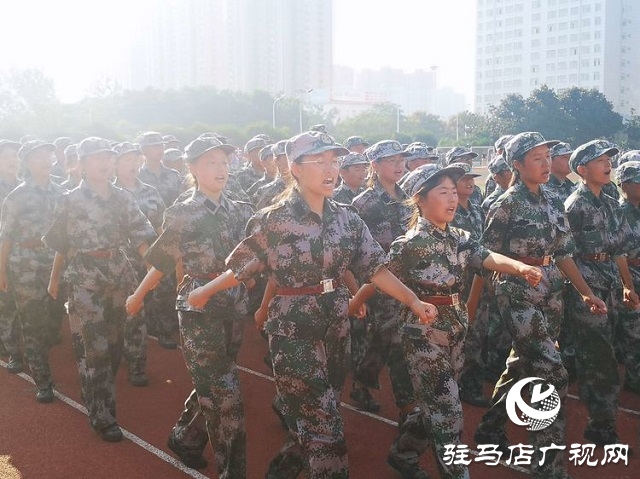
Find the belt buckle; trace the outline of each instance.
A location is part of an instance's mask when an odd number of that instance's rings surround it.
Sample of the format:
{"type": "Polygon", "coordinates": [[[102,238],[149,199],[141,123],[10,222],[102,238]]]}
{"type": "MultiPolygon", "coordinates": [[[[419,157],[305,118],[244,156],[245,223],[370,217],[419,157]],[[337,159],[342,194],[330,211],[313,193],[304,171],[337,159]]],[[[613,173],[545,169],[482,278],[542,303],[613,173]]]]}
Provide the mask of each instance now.
{"type": "Polygon", "coordinates": [[[322,287],[322,294],[329,293],[334,291],[333,279],[322,279],[320,283],[322,287]]]}
{"type": "Polygon", "coordinates": [[[459,293],[455,293],[451,295],[452,305],[453,306],[459,306],[460,302],[459,295],[459,293]]]}
{"type": "Polygon", "coordinates": [[[549,255],[544,255],[542,261],[542,266],[547,266],[551,264],[551,256],[549,255]]]}

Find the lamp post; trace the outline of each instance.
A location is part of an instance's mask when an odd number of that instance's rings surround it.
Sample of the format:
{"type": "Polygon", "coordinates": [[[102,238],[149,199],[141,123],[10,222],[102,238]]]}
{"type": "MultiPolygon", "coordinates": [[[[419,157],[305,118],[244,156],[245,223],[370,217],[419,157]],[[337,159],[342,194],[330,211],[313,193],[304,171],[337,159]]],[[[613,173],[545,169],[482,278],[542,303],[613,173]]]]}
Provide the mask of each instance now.
{"type": "Polygon", "coordinates": [[[285,94],[283,94],[274,100],[272,108],[272,127],[275,131],[276,125],[276,106],[277,102],[285,98],[285,94]]]}
{"type": "Polygon", "coordinates": [[[310,88],[306,90],[300,90],[298,91],[299,95],[298,97],[299,107],[299,133],[303,133],[303,119],[302,115],[303,111],[302,105],[303,101],[303,97],[302,94],[308,94],[312,92],[314,88],[310,88]]]}

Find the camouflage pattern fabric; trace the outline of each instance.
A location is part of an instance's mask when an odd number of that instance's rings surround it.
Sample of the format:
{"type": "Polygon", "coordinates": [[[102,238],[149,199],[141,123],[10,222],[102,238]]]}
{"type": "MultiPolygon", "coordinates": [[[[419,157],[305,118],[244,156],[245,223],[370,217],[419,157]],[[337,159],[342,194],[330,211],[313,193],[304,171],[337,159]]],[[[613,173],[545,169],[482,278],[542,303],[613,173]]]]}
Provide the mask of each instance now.
{"type": "MultiPolygon", "coordinates": [[[[281,475],[287,464],[306,464],[310,478],[348,478],[347,455],[343,424],[338,405],[349,362],[349,325],[347,317],[349,293],[346,287],[340,286],[332,292],[321,295],[277,295],[270,301],[265,329],[269,335],[270,349],[277,389],[288,423],[296,425],[290,431],[291,437],[270,465],[269,477],[294,477],[281,475]]],[[[311,211],[295,189],[290,198],[277,206],[263,210],[248,224],[249,236],[236,247],[226,263],[238,280],[244,281],[263,272],[279,287],[300,287],[320,284],[323,279],[340,279],[348,268],[360,282],[366,282],[386,260],[386,256],[359,216],[349,207],[325,200],[322,218],[311,211]]]]}
{"type": "MultiPolygon", "coordinates": [[[[11,287],[9,292],[0,292],[0,341],[4,346],[6,351],[9,356],[13,356],[17,359],[20,358],[19,329],[18,319],[15,301],[11,287]]],[[[0,178],[0,202],[4,200],[9,193],[20,183],[16,180],[15,182],[6,182],[0,178]]]]}
{"type": "Polygon", "coordinates": [[[273,182],[276,178],[267,176],[266,172],[262,177],[250,186],[246,191],[247,195],[252,199],[255,205],[257,198],[257,193],[259,189],[273,182]]]}
{"type": "Polygon", "coordinates": [[[354,198],[358,195],[364,190],[360,189],[355,194],[343,181],[334,191],[333,196],[333,200],[339,203],[346,204],[352,204],[354,198]]]}
{"type": "Polygon", "coordinates": [[[246,191],[257,181],[262,178],[263,172],[254,169],[249,163],[238,172],[235,175],[238,182],[244,191],[246,191]]]}
{"type": "Polygon", "coordinates": [[[567,178],[561,182],[558,178],[551,174],[548,181],[545,185],[547,189],[556,194],[560,197],[563,202],[567,199],[576,188],[576,184],[567,178]]]}
{"type": "Polygon", "coordinates": [[[159,173],[152,172],[145,164],[139,171],[138,177],[140,181],[156,188],[162,199],[165,205],[169,205],[173,204],[180,194],[181,191],[182,181],[178,172],[174,170],[161,165],[159,173]]]}
{"type": "Polygon", "coordinates": [[[279,177],[270,183],[259,188],[255,196],[255,200],[256,210],[259,210],[273,204],[274,200],[285,191],[288,185],[286,181],[281,177],[279,177]]]}
{"type": "Polygon", "coordinates": [[[506,190],[496,184],[494,189],[489,193],[481,203],[481,207],[485,216],[486,216],[491,206],[506,190]]]}
{"type": "Polygon", "coordinates": [[[62,187],[66,190],[69,191],[79,186],[80,181],[69,175],[60,185],[62,187]]]}

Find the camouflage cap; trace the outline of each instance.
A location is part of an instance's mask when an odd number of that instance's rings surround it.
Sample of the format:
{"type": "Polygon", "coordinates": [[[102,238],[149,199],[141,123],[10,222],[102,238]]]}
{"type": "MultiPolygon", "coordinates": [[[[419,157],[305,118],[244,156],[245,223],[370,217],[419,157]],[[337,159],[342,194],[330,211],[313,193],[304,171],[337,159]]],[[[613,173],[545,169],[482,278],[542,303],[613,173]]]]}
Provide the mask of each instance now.
{"type": "Polygon", "coordinates": [[[37,136],[30,134],[26,134],[20,138],[20,144],[24,144],[29,141],[37,140],[38,138],[37,136]]]}
{"type": "Polygon", "coordinates": [[[77,157],[77,144],[72,144],[67,146],[64,150],[64,155],[66,159],[72,158],[73,157],[77,157]]]}
{"type": "Polygon", "coordinates": [[[575,173],[577,173],[577,167],[585,165],[591,161],[603,155],[606,155],[612,157],[619,153],[619,149],[612,143],[606,140],[600,139],[596,139],[581,145],[575,149],[570,158],[569,163],[571,170],[575,173]]]}
{"type": "Polygon", "coordinates": [[[504,154],[500,155],[496,155],[488,164],[488,169],[490,173],[496,175],[502,172],[510,169],[506,162],[504,158],[504,154]]]}
{"type": "Polygon", "coordinates": [[[222,143],[221,141],[216,138],[197,138],[187,145],[185,148],[184,158],[187,163],[192,163],[205,153],[215,149],[222,149],[227,155],[235,151],[235,147],[231,145],[222,143]]]}
{"type": "Polygon", "coordinates": [[[620,184],[629,182],[636,183],[640,183],[640,161],[635,161],[631,160],[633,161],[628,161],[617,168],[615,174],[616,183],[620,184]]]}
{"type": "Polygon", "coordinates": [[[640,150],[631,150],[626,152],[619,157],[617,162],[618,166],[619,167],[625,163],[631,161],[640,161],[640,150]]]}
{"type": "Polygon", "coordinates": [[[77,149],[77,153],[79,158],[84,158],[88,156],[105,152],[114,153],[112,154],[117,155],[117,153],[111,146],[111,142],[106,139],[98,137],[87,137],[81,141],[78,145],[77,149]]]}
{"type": "Polygon", "coordinates": [[[413,143],[408,146],[405,151],[409,154],[406,158],[407,161],[411,161],[419,159],[423,159],[438,160],[439,156],[433,147],[430,147],[425,144],[421,144],[413,143]]]}
{"type": "Polygon", "coordinates": [[[142,149],[143,148],[148,146],[163,145],[165,142],[161,133],[149,131],[140,135],[138,139],[138,143],[142,149]]]}
{"type": "Polygon", "coordinates": [[[443,175],[450,176],[455,182],[465,175],[465,169],[456,164],[443,167],[431,164],[424,164],[409,173],[402,185],[403,189],[409,196],[413,196],[419,193],[425,193],[434,187],[437,183],[434,181],[431,186],[425,184],[433,179],[443,175]]]}
{"type": "Polygon", "coordinates": [[[364,153],[371,162],[375,161],[379,161],[384,158],[394,156],[399,154],[405,157],[409,155],[409,153],[405,152],[400,143],[394,140],[382,140],[367,148],[364,153]]]}
{"type": "Polygon", "coordinates": [[[463,176],[465,176],[478,177],[482,175],[475,173],[474,173],[472,168],[469,164],[462,162],[455,162],[450,165],[447,166],[457,167],[465,171],[463,176]]]}
{"type": "Polygon", "coordinates": [[[16,151],[20,149],[21,145],[19,142],[10,140],[8,139],[0,139],[0,150],[5,149],[12,149],[16,151]]]}
{"type": "Polygon", "coordinates": [[[113,148],[115,150],[117,158],[119,158],[127,154],[132,153],[143,154],[139,146],[139,145],[127,141],[120,143],[116,144],[113,148]]]}
{"type": "Polygon", "coordinates": [[[267,146],[269,140],[261,136],[255,136],[246,143],[244,147],[244,153],[247,154],[253,150],[267,146]]]}
{"type": "Polygon", "coordinates": [[[537,147],[545,145],[551,147],[559,143],[559,141],[554,140],[548,141],[538,132],[523,132],[513,136],[504,146],[505,154],[505,160],[511,169],[514,163],[518,159],[523,159],[526,153],[537,147]]]}
{"type": "Polygon", "coordinates": [[[169,134],[168,135],[164,135],[162,138],[165,143],[174,142],[178,142],[179,144],[179,140],[173,135],[169,134]]]}
{"type": "Polygon", "coordinates": [[[512,139],[514,135],[502,135],[494,144],[494,148],[496,151],[504,147],[508,141],[512,139]]]}
{"type": "Polygon", "coordinates": [[[260,159],[261,161],[265,161],[270,158],[274,157],[273,149],[273,145],[267,145],[261,149],[259,153],[260,159]]]}
{"type": "Polygon", "coordinates": [[[30,140],[23,144],[18,151],[18,156],[21,161],[25,161],[29,156],[30,154],[39,149],[47,149],[51,152],[55,151],[55,146],[51,143],[46,142],[42,140],[30,140]]]}
{"type": "Polygon", "coordinates": [[[317,124],[310,127],[309,131],[316,131],[324,133],[328,133],[326,126],[327,125],[321,124],[317,124]]]}
{"type": "Polygon", "coordinates": [[[456,162],[463,157],[468,156],[470,161],[471,160],[479,155],[467,148],[458,146],[459,147],[454,147],[449,150],[445,155],[445,160],[446,166],[456,162]]]}
{"type": "Polygon", "coordinates": [[[71,138],[67,137],[59,137],[55,139],[53,143],[56,149],[63,149],[70,145],[73,142],[71,138]]]}
{"type": "Polygon", "coordinates": [[[162,161],[174,162],[175,161],[182,160],[183,158],[183,153],[179,149],[173,148],[169,148],[164,151],[164,153],[162,161]]]}
{"type": "Polygon", "coordinates": [[[301,159],[303,156],[319,154],[328,151],[335,151],[338,156],[344,156],[350,152],[341,145],[335,142],[335,140],[328,134],[316,131],[309,131],[300,134],[290,139],[286,146],[286,152],[289,163],[294,163],[301,159]]]}
{"type": "Polygon", "coordinates": [[[219,135],[215,132],[204,132],[198,136],[199,139],[210,138],[218,138],[219,135]]]}
{"type": "Polygon", "coordinates": [[[289,140],[282,140],[272,145],[273,151],[273,153],[276,158],[283,155],[286,155],[286,145],[288,141],[289,140]]]}
{"type": "MultiPolygon", "coordinates": [[[[262,133],[255,135],[254,138],[260,138],[265,140],[268,142],[272,141],[271,140],[269,135],[265,133],[262,133]]],[[[217,135],[218,137],[221,135],[217,135]]]]}
{"type": "Polygon", "coordinates": [[[350,153],[340,158],[340,169],[345,168],[356,165],[370,165],[369,160],[363,154],[357,153],[350,153]]]}
{"type": "Polygon", "coordinates": [[[363,145],[367,147],[371,145],[362,137],[360,136],[351,136],[346,139],[343,144],[345,148],[350,149],[355,146],[359,145],[363,145]]]}
{"type": "Polygon", "coordinates": [[[557,144],[550,148],[550,155],[552,159],[559,156],[570,155],[574,151],[571,147],[569,143],[562,142],[558,142],[557,144]]]}

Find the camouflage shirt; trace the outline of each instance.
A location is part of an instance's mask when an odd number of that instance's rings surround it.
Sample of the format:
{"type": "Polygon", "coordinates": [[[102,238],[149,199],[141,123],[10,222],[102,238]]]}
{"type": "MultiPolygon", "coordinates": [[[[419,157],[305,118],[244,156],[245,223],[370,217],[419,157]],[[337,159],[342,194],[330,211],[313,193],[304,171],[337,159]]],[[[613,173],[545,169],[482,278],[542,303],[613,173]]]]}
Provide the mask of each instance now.
{"type": "Polygon", "coordinates": [[[236,173],[235,172],[235,176],[243,190],[246,191],[257,181],[262,177],[264,173],[253,168],[250,163],[249,164],[236,173]]]}
{"type": "Polygon", "coordinates": [[[54,253],[43,245],[36,245],[52,223],[56,206],[65,191],[58,185],[51,182],[44,188],[36,184],[31,178],[27,178],[7,196],[2,205],[0,220],[0,241],[7,241],[12,245],[8,260],[9,270],[15,273],[25,270],[33,271],[41,268],[46,278],[50,271],[54,253]],[[28,246],[24,243],[33,243],[28,246]]]}
{"type": "Polygon", "coordinates": [[[501,187],[501,186],[496,184],[495,188],[484,200],[481,205],[485,217],[488,212],[491,206],[506,190],[501,187]]]}
{"type": "MultiPolygon", "coordinates": [[[[628,222],[631,234],[627,239],[626,250],[629,259],[640,259],[640,209],[623,198],[620,201],[622,213],[628,222]]],[[[636,290],[640,290],[640,265],[637,266],[629,265],[630,270],[636,290]]]]}
{"type": "MultiPolygon", "coordinates": [[[[189,292],[185,290],[208,282],[207,276],[221,273],[226,270],[225,259],[244,237],[245,227],[254,212],[250,204],[231,200],[223,194],[218,205],[198,190],[194,190],[191,196],[182,202],[177,202],[165,211],[162,232],[146,253],[145,260],[166,275],[172,274],[177,262],[181,260],[185,274],[190,276],[193,281],[181,285],[179,294],[184,295],[189,292]]],[[[243,288],[232,288],[213,297],[208,306],[223,307],[232,307],[243,298],[243,288]]]]}
{"type": "Polygon", "coordinates": [[[288,186],[286,181],[281,177],[279,177],[270,183],[259,188],[255,196],[256,209],[259,210],[272,204],[276,197],[284,192],[288,186]]]}
{"type": "Polygon", "coordinates": [[[0,179],[0,202],[4,200],[12,190],[16,188],[20,183],[17,179],[13,181],[9,182],[0,179]]]}
{"type": "Polygon", "coordinates": [[[354,198],[364,190],[360,189],[355,193],[353,192],[350,187],[346,185],[343,181],[334,191],[333,196],[333,200],[339,203],[346,204],[352,204],[354,198]]]}
{"type": "Polygon", "coordinates": [[[403,204],[407,197],[401,188],[396,185],[397,200],[392,198],[384,189],[378,180],[375,185],[367,189],[355,198],[352,203],[357,209],[361,217],[367,225],[374,239],[380,243],[384,250],[388,252],[392,242],[407,231],[408,222],[412,213],[411,208],[403,204]]]}
{"type": "Polygon", "coordinates": [[[274,181],[275,177],[270,177],[264,174],[261,178],[254,183],[248,190],[247,188],[246,194],[252,199],[254,203],[257,198],[256,194],[258,190],[262,187],[267,185],[274,181]]]}
{"type": "Polygon", "coordinates": [[[160,168],[160,173],[157,175],[148,168],[146,164],[142,166],[139,172],[138,178],[143,182],[156,188],[162,199],[166,205],[171,205],[177,199],[180,194],[182,186],[182,182],[179,172],[161,165],[160,168]]]}
{"type": "Polygon", "coordinates": [[[616,200],[620,200],[620,193],[617,187],[614,182],[609,182],[609,183],[603,186],[602,189],[603,192],[616,200]]]}
{"type": "Polygon", "coordinates": [[[567,199],[570,194],[574,191],[576,187],[575,183],[567,178],[561,182],[558,178],[551,174],[549,180],[546,184],[547,189],[553,192],[559,196],[563,202],[567,199]]]}
{"type": "Polygon", "coordinates": [[[477,185],[474,185],[474,190],[469,200],[478,206],[481,205],[484,197],[483,196],[481,188],[477,185]]]}
{"type": "MultiPolygon", "coordinates": [[[[227,266],[234,272],[237,280],[244,281],[264,272],[277,286],[295,288],[318,285],[325,279],[340,279],[348,269],[362,282],[368,282],[380,266],[386,264],[386,254],[372,237],[364,222],[351,207],[337,204],[331,200],[325,200],[322,217],[311,211],[296,189],[290,198],[273,207],[261,210],[248,224],[249,236],[236,247],[227,260],[227,266]]],[[[272,334],[287,336],[323,338],[329,324],[336,321],[340,322],[347,321],[347,311],[350,294],[346,287],[340,286],[333,293],[285,296],[277,295],[269,303],[268,320],[265,329],[272,334]]]]}
{"type": "Polygon", "coordinates": [[[70,175],[69,174],[68,178],[61,183],[60,184],[65,190],[69,191],[75,188],[79,185],[80,182],[70,175]]]}
{"type": "MultiPolygon", "coordinates": [[[[449,225],[444,231],[421,217],[416,226],[393,242],[389,255],[389,268],[402,282],[419,296],[447,295],[460,292],[468,272],[478,272],[482,270],[482,264],[490,252],[472,238],[469,232],[449,225]]],[[[457,321],[450,323],[451,315],[438,315],[436,321],[429,327],[447,331],[455,330],[459,324],[466,325],[468,321],[465,309],[452,306],[440,306],[444,308],[457,310],[457,321]]],[[[417,316],[405,308],[402,315],[405,324],[411,324],[421,329],[417,316]]]]}
{"type": "MultiPolygon", "coordinates": [[[[147,217],[156,231],[159,231],[162,225],[164,212],[166,207],[161,197],[156,188],[137,179],[135,188],[132,190],[128,190],[135,196],[138,206],[143,214],[147,217]]],[[[124,186],[116,184],[121,188],[126,189],[124,186]]]]}
{"type": "Polygon", "coordinates": [[[457,208],[453,221],[451,222],[451,226],[464,230],[469,232],[474,240],[478,241],[482,235],[484,225],[485,215],[480,206],[470,200],[468,204],[470,208],[466,209],[459,204],[457,208]]]}
{"type": "MultiPolygon", "coordinates": [[[[549,192],[544,186],[540,186],[540,195],[532,194],[523,182],[518,182],[499,197],[489,210],[482,238],[483,245],[488,249],[514,258],[527,257],[540,259],[547,255],[552,256],[556,261],[571,257],[576,250],[563,206],[558,196],[549,192]]],[[[505,294],[542,306],[549,294],[561,290],[563,283],[562,275],[553,261],[548,266],[542,266],[543,278],[537,288],[532,288],[523,278],[507,275],[496,275],[496,294],[505,294]]]]}
{"type": "Polygon", "coordinates": [[[621,287],[618,269],[613,258],[624,254],[626,247],[625,241],[630,233],[629,225],[624,217],[617,201],[602,191],[598,198],[594,194],[582,181],[564,203],[573,236],[575,240],[577,253],[575,261],[589,287],[607,290],[621,287]],[[589,261],[581,258],[581,254],[594,254],[596,253],[607,253],[612,257],[611,261],[589,261]]]}
{"type": "Polygon", "coordinates": [[[83,179],[77,188],[66,193],[59,203],[52,226],[45,235],[43,240],[47,246],[62,254],[67,255],[67,267],[65,271],[64,280],[76,286],[91,290],[130,289],[136,284],[134,272],[124,252],[128,248],[136,248],[145,242],[150,242],[156,236],[152,226],[140,210],[132,193],[110,184],[110,197],[105,199],[95,193],[83,179]],[[89,254],[96,251],[109,252],[110,257],[94,257],[89,254]]]}

